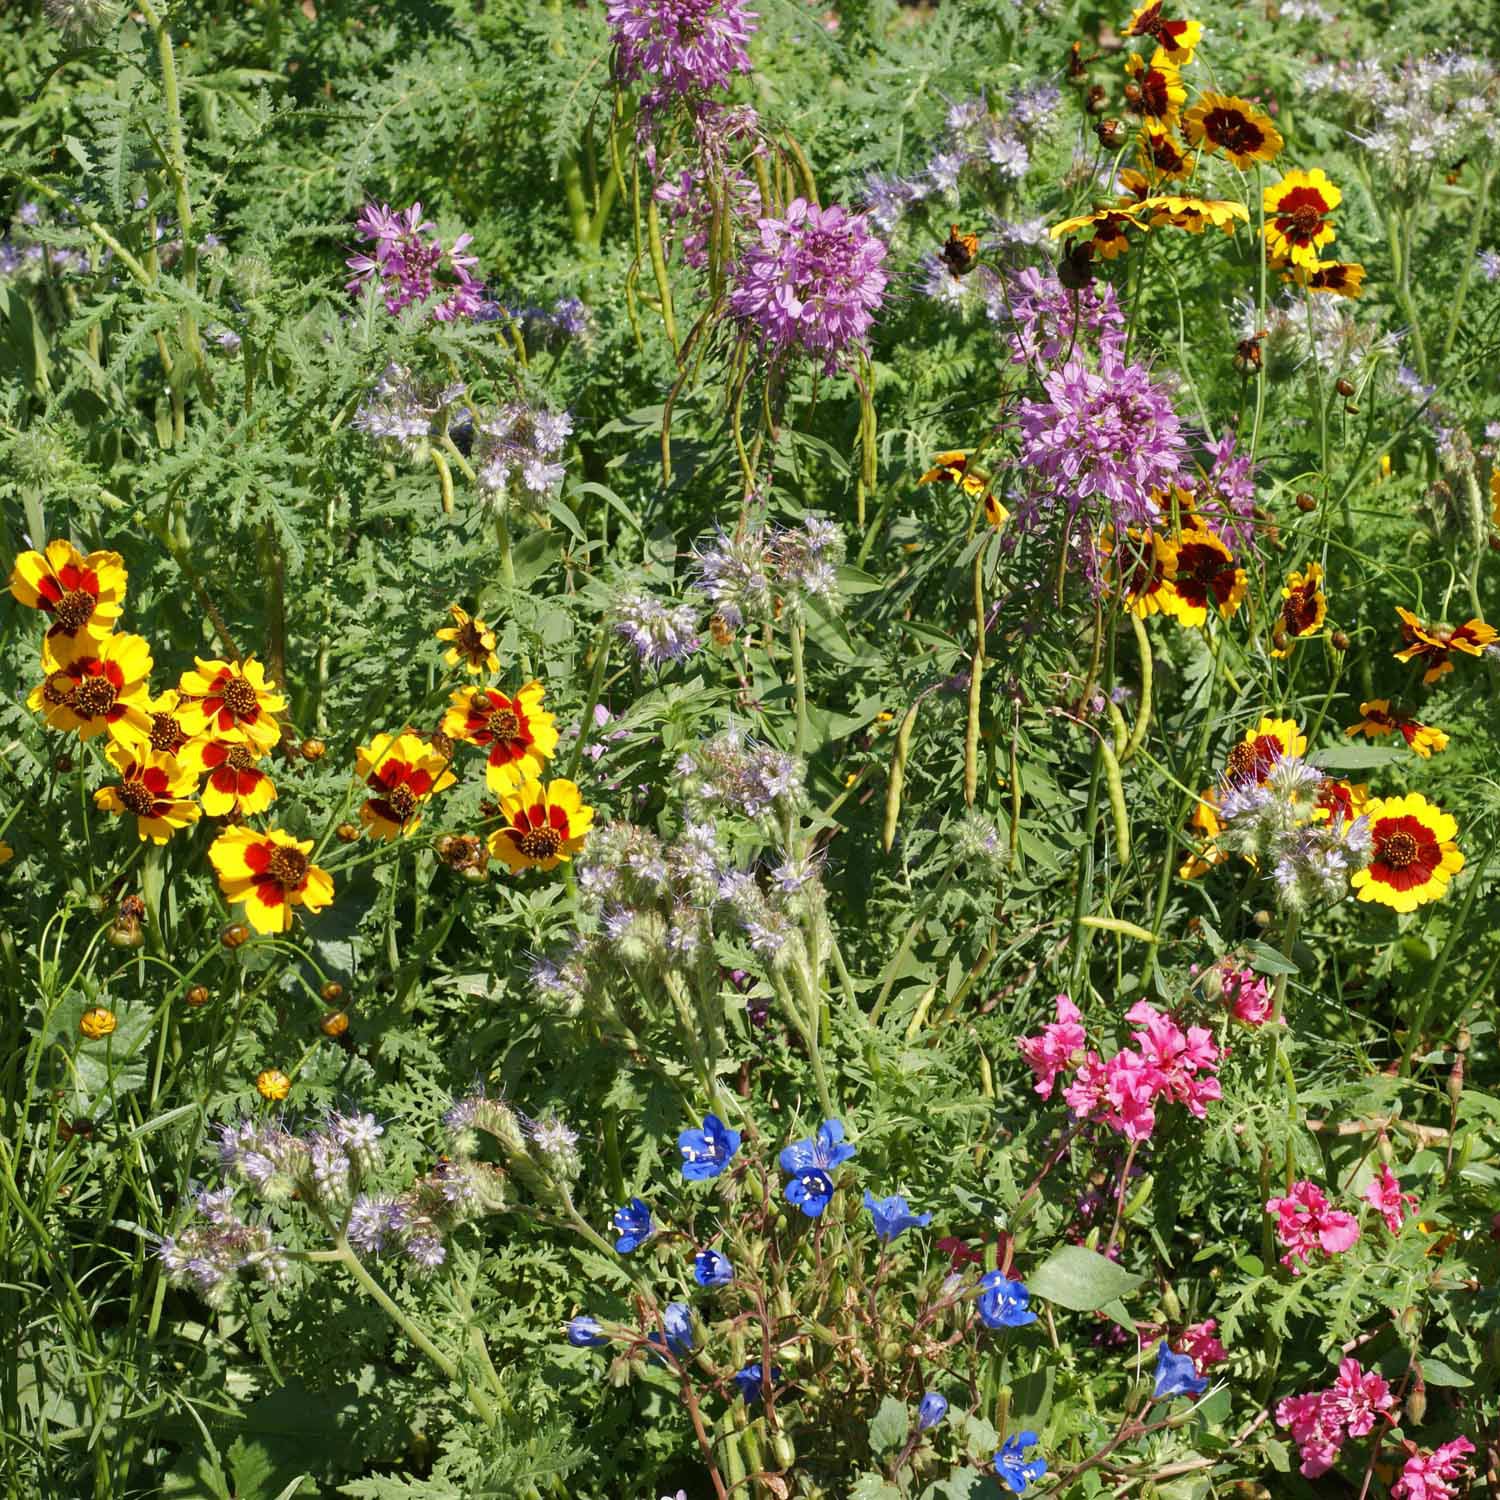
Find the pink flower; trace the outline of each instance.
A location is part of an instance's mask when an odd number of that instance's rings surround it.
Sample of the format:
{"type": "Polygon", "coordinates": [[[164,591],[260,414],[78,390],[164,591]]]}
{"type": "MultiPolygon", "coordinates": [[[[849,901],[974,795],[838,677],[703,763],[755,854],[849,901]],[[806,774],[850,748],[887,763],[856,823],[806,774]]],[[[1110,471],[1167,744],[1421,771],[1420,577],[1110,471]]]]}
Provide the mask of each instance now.
{"type": "Polygon", "coordinates": [[[1058,1074],[1072,1069],[1083,1055],[1086,1039],[1081,1013],[1066,994],[1060,994],[1055,997],[1057,1020],[1044,1025],[1038,1036],[1018,1038],[1017,1046],[1038,1077],[1034,1092],[1044,1098],[1050,1098],[1058,1074]]]}
{"type": "Polygon", "coordinates": [[[1105,1115],[1106,1123],[1129,1140],[1140,1141],[1150,1137],[1155,1125],[1154,1102],[1163,1085],[1162,1074],[1144,1055],[1124,1047],[1105,1063],[1104,1097],[1108,1107],[1105,1115]]]}
{"type": "Polygon", "coordinates": [[[1465,1438],[1459,1436],[1425,1456],[1415,1453],[1409,1457],[1391,1492],[1393,1500],[1452,1500],[1456,1493],[1453,1484],[1466,1474],[1469,1466],[1463,1461],[1465,1455],[1474,1452],[1474,1446],[1465,1438]]]}
{"type": "Polygon", "coordinates": [[[1370,1183],[1363,1195],[1364,1201],[1371,1205],[1384,1219],[1391,1234],[1399,1234],[1407,1214],[1407,1204],[1416,1205],[1418,1195],[1401,1192],[1400,1183],[1387,1164],[1382,1163],[1379,1177],[1370,1183]]]}
{"type": "Polygon", "coordinates": [[[1227,1351],[1216,1335],[1216,1320],[1211,1319],[1186,1328],[1176,1343],[1178,1351],[1192,1356],[1198,1375],[1206,1374],[1213,1365],[1226,1361],[1228,1357],[1227,1351]]]}
{"type": "Polygon", "coordinates": [[[1288,1196],[1267,1200],[1266,1211],[1278,1215],[1277,1236],[1288,1252],[1281,1257],[1281,1263],[1291,1269],[1294,1275],[1300,1272],[1299,1262],[1306,1263],[1315,1248],[1330,1256],[1348,1250],[1360,1237],[1359,1225],[1353,1216],[1344,1211],[1331,1208],[1324,1193],[1316,1184],[1306,1180],[1293,1183],[1288,1196]]]}
{"type": "Polygon", "coordinates": [[[1227,967],[1220,970],[1220,981],[1224,998],[1234,1019],[1252,1028],[1262,1026],[1270,1017],[1273,1009],[1271,988],[1266,980],[1249,969],[1227,967]]]}
{"type": "Polygon", "coordinates": [[[1365,1372],[1357,1360],[1350,1358],[1341,1363],[1336,1381],[1331,1389],[1285,1398],[1276,1406],[1277,1425],[1288,1427],[1299,1448],[1302,1475],[1313,1479],[1332,1468],[1345,1441],[1371,1432],[1377,1419],[1395,1404],[1387,1382],[1376,1371],[1365,1372]]]}
{"type": "Polygon", "coordinates": [[[1207,1028],[1192,1026],[1185,1032],[1170,1018],[1145,1001],[1140,1001],[1126,1013],[1126,1018],[1143,1027],[1132,1036],[1142,1054],[1159,1075],[1159,1091],[1173,1100],[1184,1104],[1196,1118],[1204,1117],[1204,1103],[1222,1097],[1218,1078],[1212,1075],[1221,1055],[1207,1028]]]}
{"type": "Polygon", "coordinates": [[[1077,1067],[1074,1078],[1063,1091],[1063,1097],[1074,1115],[1081,1119],[1090,1117],[1098,1110],[1104,1091],[1105,1075],[1103,1062],[1098,1053],[1090,1049],[1077,1067]]]}

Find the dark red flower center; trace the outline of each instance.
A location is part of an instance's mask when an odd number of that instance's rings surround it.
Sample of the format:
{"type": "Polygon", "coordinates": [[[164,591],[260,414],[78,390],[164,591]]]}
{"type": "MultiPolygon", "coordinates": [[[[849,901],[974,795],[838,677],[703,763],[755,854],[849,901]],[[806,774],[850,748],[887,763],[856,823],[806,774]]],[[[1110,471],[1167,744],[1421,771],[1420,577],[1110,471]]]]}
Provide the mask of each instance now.
{"type": "Polygon", "coordinates": [[[45,681],[42,690],[44,702],[52,706],[59,706],[71,703],[78,686],[77,678],[65,670],[49,674],[45,681]]]}
{"type": "Polygon", "coordinates": [[[1191,603],[1198,604],[1204,602],[1210,590],[1220,602],[1227,600],[1234,588],[1234,563],[1218,549],[1207,543],[1186,543],[1178,551],[1176,580],[1178,588],[1191,603]]]}
{"type": "Polygon", "coordinates": [[[150,742],[153,749],[168,754],[175,754],[186,742],[187,736],[170,713],[160,712],[152,715],[152,723],[150,733],[150,742]]]}
{"type": "Polygon", "coordinates": [[[284,888],[289,890],[298,888],[307,875],[309,864],[307,856],[299,850],[278,844],[266,863],[266,873],[284,888]]]}
{"type": "Polygon", "coordinates": [[[1282,617],[1287,630],[1294,635],[1300,635],[1303,631],[1313,629],[1317,621],[1317,592],[1315,584],[1304,584],[1292,589],[1283,606],[1282,617]]]}
{"type": "Polygon", "coordinates": [[[1382,862],[1393,869],[1400,870],[1408,867],[1416,861],[1418,854],[1418,846],[1416,840],[1408,833],[1401,831],[1393,834],[1383,842],[1381,852],[1382,862]]]}
{"type": "Polygon", "coordinates": [[[254,687],[243,677],[231,676],[225,681],[220,689],[220,694],[223,704],[236,719],[243,719],[253,717],[258,709],[258,701],[254,687]]]}
{"type": "Polygon", "coordinates": [[[515,841],[518,848],[527,858],[539,861],[543,861],[556,855],[562,844],[562,837],[557,830],[549,826],[529,830],[518,836],[515,841]]]}
{"type": "Polygon", "coordinates": [[[93,718],[106,716],[114,707],[117,699],[116,688],[105,676],[88,676],[78,684],[72,695],[71,705],[80,718],[93,718]]]}
{"type": "Polygon", "coordinates": [[[488,648],[473,621],[465,621],[458,631],[455,643],[461,654],[481,661],[488,657],[488,648]]]}
{"type": "Polygon", "coordinates": [[[81,588],[66,593],[50,607],[60,629],[70,635],[75,633],[89,622],[93,615],[97,602],[96,597],[81,588]]]}
{"type": "Polygon", "coordinates": [[[1212,143],[1234,154],[1252,155],[1261,148],[1266,140],[1263,130],[1237,109],[1217,108],[1206,113],[1203,119],[1204,134],[1212,143]]]}
{"type": "Polygon", "coordinates": [[[495,709],[489,713],[485,721],[485,727],[490,736],[497,741],[503,742],[515,740],[520,736],[521,726],[519,716],[511,708],[495,709]]]}
{"type": "Polygon", "coordinates": [[[230,768],[237,772],[253,771],[255,769],[254,760],[249,750],[243,746],[236,745],[229,749],[224,763],[230,768]]]}
{"type": "Polygon", "coordinates": [[[140,817],[147,817],[154,814],[157,801],[151,790],[138,780],[127,780],[117,789],[120,800],[130,812],[140,817]]]}
{"type": "Polygon", "coordinates": [[[418,798],[408,786],[403,785],[396,787],[388,792],[384,800],[396,817],[397,821],[404,823],[409,820],[418,808],[418,798]]]}

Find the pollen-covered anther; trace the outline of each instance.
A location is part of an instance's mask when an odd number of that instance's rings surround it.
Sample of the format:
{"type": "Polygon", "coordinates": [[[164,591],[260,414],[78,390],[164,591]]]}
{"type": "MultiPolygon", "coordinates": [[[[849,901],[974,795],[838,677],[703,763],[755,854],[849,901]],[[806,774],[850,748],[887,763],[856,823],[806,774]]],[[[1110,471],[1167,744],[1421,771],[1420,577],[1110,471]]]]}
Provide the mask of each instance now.
{"type": "Polygon", "coordinates": [[[531,830],[521,836],[517,842],[520,851],[528,858],[538,860],[545,860],[555,856],[562,844],[562,835],[550,826],[531,830]]]}
{"type": "Polygon", "coordinates": [[[242,677],[231,677],[224,685],[221,696],[224,704],[236,718],[246,718],[254,714],[258,706],[258,701],[253,685],[242,677]]]}
{"type": "Polygon", "coordinates": [[[489,714],[486,723],[487,730],[496,741],[508,741],[517,738],[520,733],[520,720],[512,709],[498,709],[489,714]]]}
{"type": "Polygon", "coordinates": [[[409,820],[417,810],[418,799],[408,786],[399,786],[389,792],[384,799],[403,823],[409,820]]]}
{"type": "Polygon", "coordinates": [[[63,595],[52,608],[53,618],[65,633],[73,634],[87,624],[94,614],[97,602],[94,596],[83,590],[75,590],[63,595]]]}
{"type": "Polygon", "coordinates": [[[141,782],[136,780],[127,780],[117,788],[121,803],[132,813],[139,817],[148,817],[153,815],[156,805],[156,799],[149,789],[141,782]]]}
{"type": "Polygon", "coordinates": [[[103,676],[86,678],[78,684],[72,696],[72,705],[80,717],[92,718],[106,715],[116,705],[117,693],[112,683],[103,676]]]}

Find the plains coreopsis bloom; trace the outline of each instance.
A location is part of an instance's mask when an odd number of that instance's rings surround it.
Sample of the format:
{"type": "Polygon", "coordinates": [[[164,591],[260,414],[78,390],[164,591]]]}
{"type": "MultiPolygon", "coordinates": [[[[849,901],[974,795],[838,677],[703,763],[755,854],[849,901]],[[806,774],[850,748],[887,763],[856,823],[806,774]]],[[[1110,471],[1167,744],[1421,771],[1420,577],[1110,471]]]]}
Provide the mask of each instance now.
{"type": "Polygon", "coordinates": [[[180,696],[176,690],[168,688],[148,702],[147,709],[150,721],[149,740],[152,749],[171,755],[178,755],[191,739],[179,716],[180,696]]]}
{"type": "Polygon", "coordinates": [[[1237,170],[1246,171],[1256,162],[1269,163],[1278,155],[1284,144],[1283,139],[1268,116],[1244,99],[1206,91],[1183,116],[1183,129],[1190,143],[1208,154],[1221,149],[1237,170]]]}
{"type": "Polygon", "coordinates": [[[675,94],[728,88],[734,73],[749,73],[751,66],[746,46],[756,18],[739,0],[607,0],[606,15],[615,49],[619,76],[626,81],[644,78],[675,94]]]}
{"type": "Polygon", "coordinates": [[[1478,619],[1472,619],[1462,625],[1452,628],[1426,624],[1410,611],[1398,605],[1396,611],[1402,622],[1403,648],[1395,653],[1396,659],[1403,662],[1421,660],[1424,666],[1423,684],[1429,685],[1453,670],[1451,655],[1455,650],[1476,657],[1498,639],[1495,628],[1478,619]]]}
{"type": "Polygon", "coordinates": [[[1444,895],[1450,878],[1464,867],[1465,859],[1456,842],[1457,824],[1454,818],[1415,792],[1403,796],[1373,800],[1365,809],[1372,845],[1370,864],[1350,880],[1360,900],[1385,905],[1398,912],[1409,912],[1444,895]]]}
{"type": "Polygon", "coordinates": [[[1063,503],[1070,518],[1086,505],[1119,534],[1132,525],[1149,524],[1155,517],[1152,494],[1169,486],[1182,472],[1185,453],[1179,420],[1165,391],[1154,383],[1144,367],[1106,355],[1096,370],[1077,354],[1042,379],[1046,400],[1023,400],[1018,411],[1021,436],[1020,462],[1031,484],[1033,515],[1063,503]]]}
{"type": "Polygon", "coordinates": [[[1354,299],[1361,297],[1366,273],[1363,264],[1338,261],[1317,260],[1313,266],[1294,265],[1288,269],[1288,278],[1310,291],[1327,293],[1354,299]]]}
{"type": "Polygon", "coordinates": [[[1202,36],[1201,23],[1190,19],[1169,19],[1163,13],[1162,0],[1147,0],[1135,8],[1121,35],[1128,37],[1145,36],[1155,40],[1168,60],[1177,65],[1184,65],[1191,61],[1193,53],[1202,36]]]}
{"type": "Polygon", "coordinates": [[[49,615],[46,639],[49,644],[62,637],[72,640],[84,636],[96,642],[110,634],[121,613],[127,577],[121,556],[113,551],[97,551],[84,555],[67,540],[51,540],[44,551],[26,551],[17,555],[10,577],[10,590],[19,603],[49,615]]]}
{"type": "Polygon", "coordinates": [[[1175,552],[1171,595],[1163,599],[1161,608],[1187,627],[1198,627],[1206,622],[1211,607],[1226,619],[1240,607],[1248,585],[1246,571],[1238,565],[1228,544],[1215,532],[1200,526],[1194,526],[1179,533],[1172,541],[1175,552]]]}
{"type": "Polygon", "coordinates": [[[1142,126],[1137,154],[1137,162],[1151,180],[1158,182],[1178,180],[1191,176],[1196,162],[1196,154],[1184,150],[1170,129],[1154,129],[1149,126],[1142,126]]]}
{"type": "Polygon", "coordinates": [[[360,819],[376,838],[391,839],[412,833],[421,823],[421,806],[436,793],[454,784],[456,778],[448,768],[449,759],[413,733],[403,732],[397,735],[376,734],[369,745],[357,748],[356,772],[373,793],[360,808],[360,819]]]}
{"type": "Polygon", "coordinates": [[[1135,214],[1134,207],[1122,204],[1114,208],[1097,210],[1061,221],[1049,229],[1048,234],[1054,240],[1089,228],[1093,231],[1090,241],[1093,255],[1103,259],[1114,259],[1129,248],[1128,230],[1141,230],[1142,226],[1135,214]]]}
{"type": "Polygon", "coordinates": [[[544,690],[542,683],[533,680],[511,696],[497,688],[468,688],[453,693],[441,727],[446,735],[486,749],[488,770],[519,773],[531,777],[539,776],[556,749],[559,737],[553,716],[543,708],[544,690]]]}
{"type": "Polygon", "coordinates": [[[1138,95],[1133,107],[1143,115],[1148,124],[1158,129],[1168,129],[1176,123],[1187,95],[1178,67],[1165,48],[1158,46],[1148,63],[1138,54],[1131,54],[1126,63],[1126,73],[1131,76],[1138,95]]]}
{"type": "Polygon", "coordinates": [[[1449,743],[1449,737],[1444,731],[1392,710],[1390,699],[1374,699],[1360,703],[1361,721],[1346,728],[1346,735],[1351,737],[1362,734],[1373,741],[1397,732],[1401,734],[1407,746],[1422,758],[1427,759],[1436,751],[1443,751],[1449,743]]]}
{"type": "Polygon", "coordinates": [[[248,744],[261,754],[273,748],[280,738],[280,728],[274,716],[286,707],[286,699],[268,683],[264,667],[253,655],[240,662],[196,658],[196,670],[185,671],[180,677],[179,719],[191,737],[207,736],[227,742],[248,744]]]}
{"type": "Polygon", "coordinates": [[[1156,194],[1143,198],[1134,205],[1138,213],[1149,217],[1149,225],[1154,228],[1168,225],[1184,229],[1191,233],[1201,233],[1210,228],[1218,228],[1226,234],[1233,234],[1236,222],[1248,222],[1248,210],[1241,204],[1232,200],[1207,199],[1179,194],[1156,194]]]}
{"type": "Polygon", "coordinates": [[[487,842],[491,855],[517,873],[530,869],[552,870],[562,861],[569,860],[582,848],[595,811],[584,803],[578,787],[571,780],[559,779],[546,784],[530,779],[512,780],[507,788],[497,792],[505,825],[491,833],[487,842]]]}
{"type": "Polygon", "coordinates": [[[1315,634],[1322,626],[1326,617],[1326,596],[1322,588],[1323,572],[1320,564],[1312,561],[1304,570],[1290,574],[1281,592],[1283,601],[1275,637],[1276,643],[1271,653],[1273,657],[1285,657],[1290,653],[1290,640],[1315,634]]]}
{"type": "Polygon", "coordinates": [[[209,816],[241,818],[263,812],[276,799],[276,791],[270,776],[256,764],[262,757],[261,749],[251,744],[238,744],[215,740],[194,740],[181,751],[182,762],[206,777],[201,794],[203,809],[209,816]]]}
{"type": "Polygon", "coordinates": [[[497,673],[499,666],[494,632],[484,620],[470,616],[456,603],[449,606],[451,625],[435,632],[437,640],[448,642],[448,648],[444,655],[444,662],[452,668],[462,663],[466,671],[472,674],[497,673]]]}
{"type": "Polygon", "coordinates": [[[1262,781],[1275,763],[1285,757],[1301,757],[1307,750],[1307,739],[1295,721],[1263,716],[1230,751],[1226,763],[1226,777],[1231,784],[1262,781]]]}
{"type": "Polygon", "coordinates": [[[1155,532],[1132,527],[1127,529],[1124,539],[1108,538],[1107,545],[1111,555],[1111,572],[1116,580],[1122,608],[1144,619],[1157,612],[1166,610],[1175,599],[1176,548],[1174,543],[1155,532]]]}
{"type": "Polygon", "coordinates": [[[833,204],[823,209],[798,197],[789,204],[783,217],[767,217],[757,220],[757,236],[736,264],[729,300],[730,311],[774,354],[806,353],[821,358],[826,372],[836,369],[841,357],[862,343],[882,305],[887,277],[882,265],[887,252],[885,244],[869,232],[865,217],[833,204]]]}
{"type": "Polygon", "coordinates": [[[326,871],[311,863],[312,840],[301,841],[277,828],[260,832],[241,826],[227,828],[210,847],[209,856],[217,874],[223,894],[230,903],[244,903],[247,922],[257,931],[266,934],[289,931],[295,906],[305,906],[309,912],[319,912],[333,901],[333,881],[326,871]]]}
{"type": "Polygon", "coordinates": [[[134,634],[110,635],[96,641],[83,634],[75,637],[59,636],[50,645],[57,664],[27,698],[28,707],[42,713],[49,726],[63,731],[76,731],[84,741],[106,732],[113,742],[138,748],[149,742],[150,725],[148,680],[152,665],[151,649],[143,638],[134,634]]]}
{"type": "Polygon", "coordinates": [[[120,783],[99,788],[94,794],[97,808],[117,814],[134,814],[140,840],[166,844],[174,832],[197,820],[201,810],[192,799],[197,779],[191,767],[179,764],[174,758],[156,751],[133,749],[112,743],[105,754],[121,775],[120,783]]]}
{"type": "Polygon", "coordinates": [[[1320,168],[1308,171],[1297,169],[1285,174],[1281,181],[1263,189],[1263,207],[1266,218],[1265,233],[1269,254],[1279,261],[1288,261],[1312,271],[1319,261],[1318,251],[1337,236],[1328,216],[1339,206],[1343,195],[1320,168]]]}

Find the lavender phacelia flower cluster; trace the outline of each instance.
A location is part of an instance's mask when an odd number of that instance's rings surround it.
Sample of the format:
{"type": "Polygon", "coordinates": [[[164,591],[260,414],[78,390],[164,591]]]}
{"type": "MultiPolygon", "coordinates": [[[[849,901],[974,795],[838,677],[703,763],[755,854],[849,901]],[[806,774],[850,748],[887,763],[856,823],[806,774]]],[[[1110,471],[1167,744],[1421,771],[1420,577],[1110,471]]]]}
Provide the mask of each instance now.
{"type": "Polygon", "coordinates": [[[701,640],[697,633],[697,611],[691,604],[663,602],[644,590],[636,589],[621,594],[614,604],[615,631],[630,644],[643,664],[658,668],[685,658],[698,650],[701,640]]]}
{"type": "Polygon", "coordinates": [[[776,599],[796,612],[815,599],[834,605],[838,598],[838,569],[844,558],[843,536],[836,524],[823,517],[810,517],[797,527],[774,527],[758,521],[731,535],[721,532],[711,541],[700,544],[695,553],[697,587],[712,603],[721,619],[734,630],[768,616],[776,599]]]}

